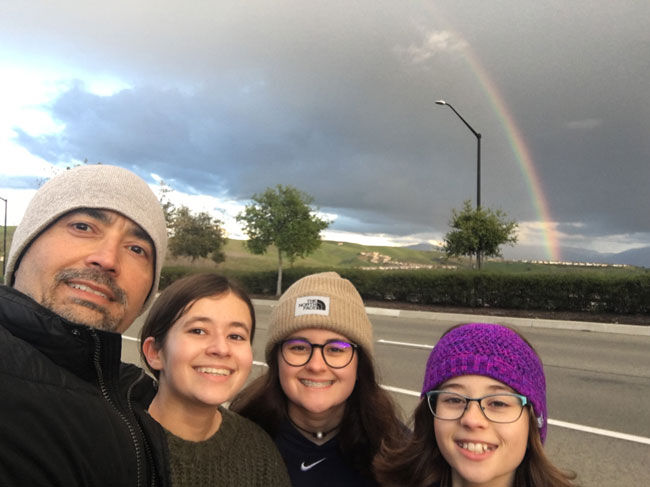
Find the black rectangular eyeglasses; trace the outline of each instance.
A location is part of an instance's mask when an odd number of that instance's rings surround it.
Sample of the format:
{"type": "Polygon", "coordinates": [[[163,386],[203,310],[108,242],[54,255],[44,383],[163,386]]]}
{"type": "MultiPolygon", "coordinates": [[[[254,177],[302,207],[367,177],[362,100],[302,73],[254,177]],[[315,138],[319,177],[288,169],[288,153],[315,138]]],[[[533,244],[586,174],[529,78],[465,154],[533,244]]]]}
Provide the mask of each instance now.
{"type": "Polygon", "coordinates": [[[313,355],[314,349],[319,348],[321,352],[324,362],[331,368],[344,368],[352,361],[355,351],[359,347],[356,344],[336,339],[328,340],[322,344],[314,344],[303,338],[291,338],[281,342],[281,354],[285,362],[291,366],[298,367],[306,365],[311,359],[313,355]]]}

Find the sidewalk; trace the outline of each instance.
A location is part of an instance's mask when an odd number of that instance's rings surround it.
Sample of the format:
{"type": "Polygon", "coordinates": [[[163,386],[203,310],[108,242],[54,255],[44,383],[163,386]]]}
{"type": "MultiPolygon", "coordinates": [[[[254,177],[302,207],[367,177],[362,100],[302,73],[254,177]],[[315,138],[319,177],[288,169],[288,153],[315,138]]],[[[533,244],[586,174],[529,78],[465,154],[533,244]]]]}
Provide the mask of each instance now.
{"type": "MultiPolygon", "coordinates": [[[[650,326],[644,326],[576,321],[566,321],[530,318],[493,316],[472,314],[458,314],[394,309],[390,308],[366,307],[366,311],[370,315],[411,318],[438,320],[451,320],[459,323],[478,322],[483,322],[487,323],[500,322],[523,328],[537,328],[560,329],[621,334],[639,336],[650,336],[650,326]]],[[[266,299],[251,299],[256,306],[266,306],[273,307],[278,301],[266,299]]]]}

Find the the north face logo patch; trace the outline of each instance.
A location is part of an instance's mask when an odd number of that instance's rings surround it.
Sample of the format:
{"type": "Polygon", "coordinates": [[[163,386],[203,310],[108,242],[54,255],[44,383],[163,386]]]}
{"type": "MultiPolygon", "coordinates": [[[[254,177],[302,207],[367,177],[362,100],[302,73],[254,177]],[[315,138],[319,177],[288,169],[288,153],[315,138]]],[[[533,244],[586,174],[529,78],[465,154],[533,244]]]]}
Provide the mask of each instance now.
{"type": "Polygon", "coordinates": [[[326,296],[305,296],[297,298],[295,308],[295,316],[308,315],[329,315],[330,305],[330,297],[326,296]]]}

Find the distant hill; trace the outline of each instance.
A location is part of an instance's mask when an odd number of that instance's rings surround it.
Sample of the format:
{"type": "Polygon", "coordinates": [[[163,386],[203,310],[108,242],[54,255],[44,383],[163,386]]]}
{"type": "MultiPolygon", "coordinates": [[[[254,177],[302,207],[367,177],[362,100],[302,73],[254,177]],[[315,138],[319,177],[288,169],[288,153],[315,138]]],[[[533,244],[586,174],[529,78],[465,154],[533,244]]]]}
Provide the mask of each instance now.
{"type": "Polygon", "coordinates": [[[644,248],[632,249],[618,253],[603,253],[586,249],[574,248],[562,248],[562,254],[563,260],[577,262],[590,262],[610,264],[628,265],[633,266],[650,268],[650,247],[642,247],[644,248]]]}
{"type": "Polygon", "coordinates": [[[443,248],[439,246],[434,245],[427,242],[423,242],[417,244],[409,245],[402,248],[404,248],[413,249],[411,250],[431,251],[435,251],[442,252],[443,248]]]}
{"type": "Polygon", "coordinates": [[[611,263],[616,264],[624,264],[650,268],[650,246],[642,247],[643,248],[632,249],[615,254],[611,254],[611,263]]]}
{"type": "MultiPolygon", "coordinates": [[[[297,259],[294,265],[304,267],[366,267],[370,268],[407,267],[441,268],[461,262],[463,259],[447,260],[443,251],[417,250],[404,247],[375,246],[363,245],[345,242],[323,241],[319,249],[312,254],[303,259],[297,259]]],[[[219,268],[226,270],[275,270],[277,266],[277,252],[273,246],[263,255],[254,255],[247,251],[242,240],[228,239],[225,249],[226,259],[224,263],[219,264],[219,268]]],[[[189,259],[168,257],[166,265],[183,265],[190,264],[189,259]]],[[[199,259],[194,263],[201,265],[210,265],[211,261],[207,259],[199,259]]]]}
{"type": "MultiPolygon", "coordinates": [[[[562,247],[561,252],[563,261],[628,265],[640,267],[650,268],[650,246],[637,249],[633,249],[618,253],[603,253],[588,249],[573,247],[562,247]]],[[[547,248],[539,246],[530,246],[518,245],[514,247],[504,247],[503,252],[504,258],[511,260],[535,259],[542,260],[548,260],[547,248]]]]}
{"type": "MultiPolygon", "coordinates": [[[[331,268],[347,268],[352,267],[374,269],[464,269],[471,268],[472,263],[468,258],[447,259],[444,252],[436,250],[420,250],[409,247],[371,246],[345,242],[323,241],[321,247],[314,253],[303,259],[297,259],[294,265],[298,267],[331,268]]],[[[247,251],[243,241],[228,239],[225,249],[226,261],[216,266],[210,259],[198,259],[193,265],[224,270],[275,270],[277,266],[277,251],[272,247],[263,255],[254,255],[247,251]]],[[[514,260],[496,259],[488,259],[484,261],[484,270],[500,272],[527,272],[534,270],[560,272],[572,272],[580,268],[569,266],[549,266],[542,264],[525,264],[510,258],[514,260]]],[[[592,253],[581,253],[579,249],[569,252],[572,261],[577,262],[620,263],[611,258],[607,262],[600,258],[604,254],[592,253]],[[589,258],[581,261],[580,256],[589,258]]],[[[166,265],[192,265],[189,259],[168,257],[166,265]]],[[[291,263],[285,262],[285,269],[291,263]]]]}

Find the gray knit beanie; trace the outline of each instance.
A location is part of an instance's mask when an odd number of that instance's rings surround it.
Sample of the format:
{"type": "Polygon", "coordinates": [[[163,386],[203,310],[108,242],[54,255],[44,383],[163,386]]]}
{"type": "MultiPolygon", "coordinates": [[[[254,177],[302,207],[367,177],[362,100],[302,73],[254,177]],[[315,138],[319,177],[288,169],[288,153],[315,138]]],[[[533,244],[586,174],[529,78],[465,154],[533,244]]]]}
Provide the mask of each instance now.
{"type": "Polygon", "coordinates": [[[368,356],[372,357],[373,345],[372,326],[359,293],[350,281],[342,278],[336,272],[326,272],[306,276],[292,284],[285,292],[272,312],[265,351],[267,363],[275,345],[297,331],[307,328],[317,328],[329,330],[340,334],[359,345],[368,356]]]}
{"type": "Polygon", "coordinates": [[[48,181],[38,190],[28,206],[22,220],[15,231],[6,267],[5,284],[13,286],[13,278],[21,257],[35,238],[60,217],[71,211],[86,208],[112,210],[127,217],[137,224],[147,233],[154,243],[155,265],[154,281],[142,310],[147,308],[157,291],[167,248],[167,234],[165,218],[160,203],[145,181],[130,171],[119,167],[107,165],[84,165],[64,172],[48,181]]]}

